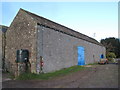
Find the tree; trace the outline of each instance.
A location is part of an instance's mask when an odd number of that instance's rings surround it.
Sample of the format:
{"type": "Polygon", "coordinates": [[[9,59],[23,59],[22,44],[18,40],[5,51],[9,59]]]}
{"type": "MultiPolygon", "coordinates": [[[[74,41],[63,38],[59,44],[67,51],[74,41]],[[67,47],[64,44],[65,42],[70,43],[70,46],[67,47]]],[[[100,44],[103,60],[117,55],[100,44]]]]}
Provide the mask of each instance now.
{"type": "Polygon", "coordinates": [[[107,55],[107,58],[116,58],[116,57],[115,53],[111,52],[107,53],[106,57],[107,55]]]}
{"type": "Polygon", "coordinates": [[[120,57],[120,42],[118,38],[110,37],[111,38],[106,38],[101,40],[100,42],[106,47],[106,53],[108,54],[110,52],[116,53],[115,54],[117,58],[120,57]]]}

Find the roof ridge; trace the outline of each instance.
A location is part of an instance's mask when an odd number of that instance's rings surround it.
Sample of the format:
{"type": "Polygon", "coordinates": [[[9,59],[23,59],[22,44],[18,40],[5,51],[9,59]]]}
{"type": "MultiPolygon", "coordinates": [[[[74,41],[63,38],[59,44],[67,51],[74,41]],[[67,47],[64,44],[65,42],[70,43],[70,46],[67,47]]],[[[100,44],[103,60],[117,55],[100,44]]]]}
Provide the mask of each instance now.
{"type": "MultiPolygon", "coordinates": [[[[92,42],[92,43],[98,44],[102,46],[102,44],[98,42],[97,40],[84,34],[83,34],[77,31],[74,30],[63,25],[62,25],[51,20],[49,20],[49,19],[45,18],[34,13],[32,13],[28,11],[21,8],[19,9],[27,13],[29,15],[36,20],[39,23],[35,17],[44,19],[45,20],[60,26],[61,27],[68,29],[70,31],[74,33],[78,34],[84,37],[84,38],[81,39],[86,39],[86,41],[92,42]],[[88,38],[88,40],[86,38],[88,38]],[[89,40],[89,39],[91,39],[89,40]]],[[[64,31],[65,32],[65,31],[64,31]]],[[[74,35],[75,36],[75,35],[74,35]]]]}

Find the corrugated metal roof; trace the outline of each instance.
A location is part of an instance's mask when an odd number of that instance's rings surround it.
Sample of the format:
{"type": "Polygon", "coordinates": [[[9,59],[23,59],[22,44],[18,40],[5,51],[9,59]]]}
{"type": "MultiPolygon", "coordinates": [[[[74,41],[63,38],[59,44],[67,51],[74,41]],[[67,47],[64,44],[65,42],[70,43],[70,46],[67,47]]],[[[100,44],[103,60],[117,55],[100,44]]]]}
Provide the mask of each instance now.
{"type": "Polygon", "coordinates": [[[37,24],[38,22],[39,24],[53,29],[64,33],[75,37],[89,42],[102,46],[104,46],[96,40],[88,36],[73,30],[67,27],[52,21],[43,17],[37,15],[25,10],[21,9],[19,9],[25,12],[31,16],[35,21],[36,19],[37,24]]]}

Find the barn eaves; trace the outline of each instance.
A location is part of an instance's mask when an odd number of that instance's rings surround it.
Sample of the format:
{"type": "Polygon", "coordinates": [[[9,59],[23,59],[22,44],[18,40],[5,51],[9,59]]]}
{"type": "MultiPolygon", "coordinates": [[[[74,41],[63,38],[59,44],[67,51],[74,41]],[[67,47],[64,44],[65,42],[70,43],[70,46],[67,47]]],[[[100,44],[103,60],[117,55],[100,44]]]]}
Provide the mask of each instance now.
{"type": "Polygon", "coordinates": [[[25,10],[21,9],[19,9],[25,12],[33,18],[38,24],[48,28],[50,28],[63,33],[77,38],[90,42],[98,45],[103,46],[103,45],[96,40],[88,36],[73,30],[67,27],[60,24],[54,22],[50,20],[43,17],[37,15],[25,10]]]}

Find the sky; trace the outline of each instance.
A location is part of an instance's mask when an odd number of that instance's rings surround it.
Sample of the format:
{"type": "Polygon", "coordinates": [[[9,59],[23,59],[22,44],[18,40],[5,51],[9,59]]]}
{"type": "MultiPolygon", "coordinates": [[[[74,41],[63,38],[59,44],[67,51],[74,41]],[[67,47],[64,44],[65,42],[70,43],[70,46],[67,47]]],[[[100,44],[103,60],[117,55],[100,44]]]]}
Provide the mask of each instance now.
{"type": "Polygon", "coordinates": [[[18,12],[20,8],[24,9],[31,12],[43,17],[44,17],[55,22],[70,28],[81,33],[89,36],[99,41],[102,39],[104,39],[110,37],[114,37],[118,38],[118,2],[0,2],[0,6],[2,7],[1,15],[2,15],[0,19],[0,24],[8,26],[10,26],[11,23],[18,12]]]}

